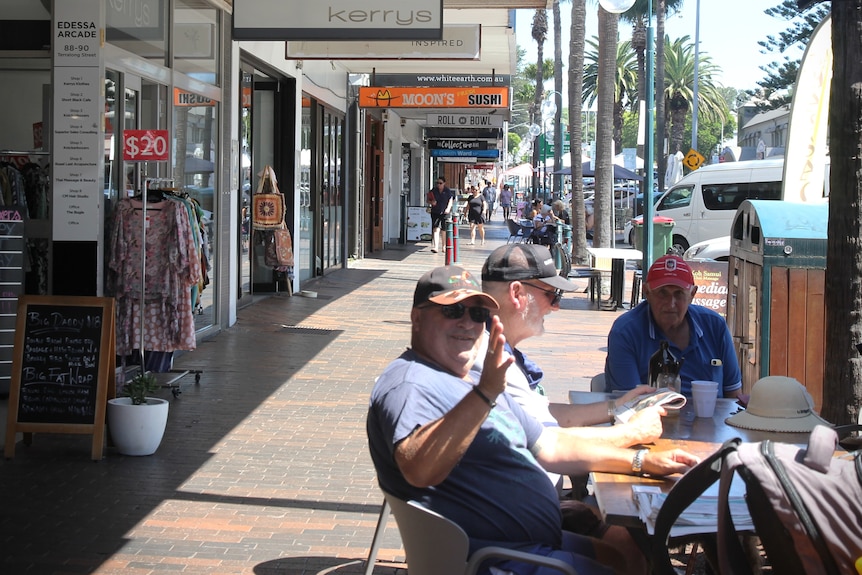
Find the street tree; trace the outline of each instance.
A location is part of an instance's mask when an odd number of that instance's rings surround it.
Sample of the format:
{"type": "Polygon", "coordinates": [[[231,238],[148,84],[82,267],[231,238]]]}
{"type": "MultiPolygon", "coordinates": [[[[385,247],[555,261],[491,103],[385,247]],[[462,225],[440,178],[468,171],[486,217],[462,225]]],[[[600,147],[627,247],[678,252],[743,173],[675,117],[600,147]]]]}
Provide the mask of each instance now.
{"type": "Polygon", "coordinates": [[[795,83],[804,49],[817,26],[829,12],[828,6],[814,4],[800,11],[795,0],[783,0],[780,4],[764,11],[767,15],[787,21],[789,27],[776,36],[768,35],[765,40],[758,41],[762,53],[772,53],[781,58],[760,69],[767,75],[757,83],[759,88],[747,91],[748,96],[753,98],[761,110],[776,109],[790,103],[792,88],[795,83]]]}
{"type": "MultiPolygon", "coordinates": [[[[615,151],[619,152],[622,148],[623,112],[637,110],[638,102],[638,80],[637,57],[629,40],[618,42],[615,70],[613,117],[613,138],[615,151]]],[[[599,48],[598,38],[594,37],[586,42],[590,49],[585,54],[585,60],[583,86],[584,93],[583,98],[585,104],[590,107],[594,104],[598,94],[598,70],[599,48]]]]}
{"type": "Polygon", "coordinates": [[[834,424],[854,423],[858,420],[862,398],[862,282],[862,178],[862,89],[862,0],[843,0],[832,4],[833,69],[829,115],[829,142],[831,162],[827,257],[827,270],[825,283],[826,319],[826,352],[822,409],[820,414],[834,424]]]}
{"type": "Polygon", "coordinates": [[[614,232],[613,211],[613,151],[612,147],[615,83],[619,16],[608,12],[600,5],[598,12],[599,51],[597,81],[597,117],[596,132],[594,218],[593,245],[597,247],[611,247],[614,232]]]}
{"type": "MultiPolygon", "coordinates": [[[[638,92],[641,100],[646,100],[646,91],[645,82],[647,33],[646,29],[649,0],[635,0],[633,6],[620,17],[633,24],[632,46],[637,55],[638,65],[638,92]]],[[[652,4],[656,23],[654,38],[659,39],[664,37],[666,15],[675,13],[681,8],[683,0],[654,0],[652,4]]],[[[662,42],[656,41],[654,49],[654,94],[658,95],[664,92],[665,65],[664,60],[664,46],[662,42]]],[[[659,189],[664,189],[663,176],[665,161],[662,151],[665,138],[665,125],[661,122],[656,122],[653,148],[659,167],[659,189]]],[[[663,118],[665,114],[665,102],[659,98],[655,99],[655,118],[663,118]]]]}
{"type": "MultiPolygon", "coordinates": [[[[667,111],[663,123],[671,127],[669,154],[679,151],[686,152],[683,148],[685,123],[693,107],[694,97],[693,91],[695,63],[695,49],[688,35],[671,42],[667,37],[665,41],[665,90],[663,96],[667,111]]],[[[699,56],[698,77],[698,102],[699,116],[705,121],[724,121],[729,114],[724,95],[719,86],[714,83],[712,79],[720,70],[705,53],[701,52],[699,56]]]]}
{"type": "Polygon", "coordinates": [[[589,256],[587,249],[585,207],[583,191],[582,153],[583,131],[580,120],[583,110],[583,91],[586,6],[585,0],[572,0],[568,76],[568,98],[569,122],[572,192],[570,213],[573,227],[572,234],[572,259],[574,264],[583,265],[589,262],[589,256]]]}
{"type": "MultiPolygon", "coordinates": [[[[535,83],[535,89],[533,103],[530,113],[532,123],[540,126],[541,120],[541,103],[544,92],[543,84],[544,74],[544,57],[543,52],[548,30],[547,14],[545,9],[536,9],[532,23],[531,32],[532,38],[537,42],[537,53],[535,83]]],[[[535,168],[539,162],[539,147],[533,145],[532,164],[535,168]]],[[[532,181],[533,199],[539,186],[537,175],[534,170],[532,181]]]]}

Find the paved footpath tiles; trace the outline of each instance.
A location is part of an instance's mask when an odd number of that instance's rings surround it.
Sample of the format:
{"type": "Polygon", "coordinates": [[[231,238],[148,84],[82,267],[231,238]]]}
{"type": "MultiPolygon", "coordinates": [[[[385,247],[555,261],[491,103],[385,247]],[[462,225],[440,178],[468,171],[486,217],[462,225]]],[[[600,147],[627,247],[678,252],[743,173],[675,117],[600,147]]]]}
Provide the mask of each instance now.
{"type": "MultiPolygon", "coordinates": [[[[17,445],[15,459],[0,461],[0,573],[45,575],[88,574],[281,574],[362,573],[382,499],[367,450],[364,419],[373,378],[409,344],[409,309],[416,280],[426,269],[444,263],[444,254],[432,254],[427,243],[392,246],[303,286],[318,293],[318,298],[271,296],[239,311],[236,325],[199,344],[197,351],[178,356],[174,367],[203,370],[198,385],[190,375],[180,381],[182,394],[175,400],[167,389],[159,394],[171,402],[166,438],[155,455],[139,458],[122,456],[107,447],[103,461],[91,462],[89,436],[38,435],[31,446],[17,445]]],[[[560,311],[546,318],[546,335],[525,342],[523,348],[547,370],[546,390],[554,401],[566,401],[568,389],[588,389],[590,378],[603,369],[607,330],[620,312],[597,311],[584,292],[566,295],[560,311]]],[[[478,275],[486,255],[507,239],[503,222],[492,222],[485,247],[461,242],[460,263],[478,275]]],[[[403,554],[394,521],[390,521],[381,545],[376,574],[403,573],[403,554]]]]}

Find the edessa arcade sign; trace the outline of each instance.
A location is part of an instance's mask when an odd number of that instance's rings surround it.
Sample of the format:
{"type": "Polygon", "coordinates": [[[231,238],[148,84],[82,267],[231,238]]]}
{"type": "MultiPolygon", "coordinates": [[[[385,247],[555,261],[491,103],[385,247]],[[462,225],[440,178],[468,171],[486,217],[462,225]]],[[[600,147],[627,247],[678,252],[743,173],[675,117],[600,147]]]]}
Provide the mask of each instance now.
{"type": "Polygon", "coordinates": [[[410,40],[438,40],[442,38],[443,22],[443,1],[431,2],[427,0],[369,0],[359,3],[354,0],[325,0],[321,2],[309,2],[302,0],[233,0],[233,10],[232,31],[234,40],[410,40]]]}

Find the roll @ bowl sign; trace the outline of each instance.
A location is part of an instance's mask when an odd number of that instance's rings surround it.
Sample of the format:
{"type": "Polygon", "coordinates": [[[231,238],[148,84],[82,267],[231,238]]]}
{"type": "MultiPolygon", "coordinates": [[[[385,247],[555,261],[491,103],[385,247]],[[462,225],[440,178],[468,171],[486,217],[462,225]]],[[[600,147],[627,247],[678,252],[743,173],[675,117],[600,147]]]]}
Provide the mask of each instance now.
{"type": "Polygon", "coordinates": [[[123,130],[123,157],[124,161],[168,161],[169,157],[168,130],[123,130]]]}

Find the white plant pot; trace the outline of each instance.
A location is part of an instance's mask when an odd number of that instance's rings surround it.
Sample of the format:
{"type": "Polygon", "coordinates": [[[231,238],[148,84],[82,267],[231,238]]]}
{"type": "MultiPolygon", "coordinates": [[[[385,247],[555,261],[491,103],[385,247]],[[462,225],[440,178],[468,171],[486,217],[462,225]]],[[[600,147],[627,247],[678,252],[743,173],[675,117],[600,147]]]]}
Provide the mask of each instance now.
{"type": "Polygon", "coordinates": [[[164,399],[146,397],[146,404],[134,405],[129,397],[122,397],[108,400],[107,413],[108,426],[111,438],[119,453],[134,456],[152,455],[157,449],[163,437],[167,422],[169,403],[164,399]]]}

